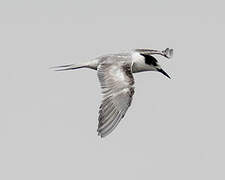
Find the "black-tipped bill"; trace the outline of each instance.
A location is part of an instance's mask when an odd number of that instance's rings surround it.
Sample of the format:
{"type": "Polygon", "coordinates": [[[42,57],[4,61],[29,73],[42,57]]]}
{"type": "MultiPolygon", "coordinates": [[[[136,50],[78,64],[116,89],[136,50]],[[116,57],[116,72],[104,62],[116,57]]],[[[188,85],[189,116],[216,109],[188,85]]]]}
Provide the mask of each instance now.
{"type": "Polygon", "coordinates": [[[161,69],[157,68],[157,71],[161,73],[167,77],[170,78],[170,77],[164,70],[160,68],[161,69]]]}

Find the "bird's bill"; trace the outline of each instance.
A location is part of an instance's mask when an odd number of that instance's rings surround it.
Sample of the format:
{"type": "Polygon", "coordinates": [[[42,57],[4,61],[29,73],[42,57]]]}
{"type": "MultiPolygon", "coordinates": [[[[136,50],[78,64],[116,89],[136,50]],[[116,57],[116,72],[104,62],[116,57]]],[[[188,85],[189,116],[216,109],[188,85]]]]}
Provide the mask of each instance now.
{"type": "Polygon", "coordinates": [[[160,70],[158,67],[157,71],[161,73],[167,77],[170,78],[170,77],[164,70],[160,68],[160,70]]]}

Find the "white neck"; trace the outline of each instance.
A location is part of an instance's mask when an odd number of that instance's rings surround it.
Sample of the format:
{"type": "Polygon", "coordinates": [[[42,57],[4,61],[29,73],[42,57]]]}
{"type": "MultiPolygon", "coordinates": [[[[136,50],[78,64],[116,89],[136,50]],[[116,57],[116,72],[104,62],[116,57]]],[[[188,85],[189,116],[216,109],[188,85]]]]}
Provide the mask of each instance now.
{"type": "Polygon", "coordinates": [[[135,73],[145,71],[154,71],[155,69],[155,68],[145,63],[145,57],[143,56],[138,52],[133,52],[132,55],[132,72],[135,73]]]}

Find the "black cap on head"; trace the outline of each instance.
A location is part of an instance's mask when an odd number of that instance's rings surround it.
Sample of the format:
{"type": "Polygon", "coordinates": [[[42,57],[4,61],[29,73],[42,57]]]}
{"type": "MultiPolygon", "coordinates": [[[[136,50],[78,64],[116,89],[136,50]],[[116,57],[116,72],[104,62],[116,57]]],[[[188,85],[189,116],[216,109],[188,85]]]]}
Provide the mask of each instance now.
{"type": "Polygon", "coordinates": [[[145,63],[149,65],[156,66],[157,66],[158,61],[157,61],[155,57],[151,56],[152,55],[140,54],[145,57],[145,63]]]}

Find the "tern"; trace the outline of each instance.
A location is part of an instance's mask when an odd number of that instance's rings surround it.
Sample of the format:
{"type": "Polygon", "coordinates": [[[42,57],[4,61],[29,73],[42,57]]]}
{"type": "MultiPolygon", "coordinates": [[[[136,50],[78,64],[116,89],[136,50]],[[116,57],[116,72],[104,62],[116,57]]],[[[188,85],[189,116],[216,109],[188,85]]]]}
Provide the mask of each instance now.
{"type": "Polygon", "coordinates": [[[161,55],[169,59],[173,56],[173,49],[168,48],[162,51],[150,49],[135,49],[128,53],[110,54],[101,56],[80,64],[73,64],[53,67],[56,71],[60,71],[73,70],[81,68],[88,68],[92,69],[97,70],[97,74],[102,90],[103,99],[99,109],[98,126],[97,132],[100,137],[105,137],[113,131],[117,126],[126,113],[131,104],[134,93],[134,80],[133,73],[136,73],[146,71],[156,71],[161,73],[167,77],[170,78],[170,77],[161,67],[156,59],[153,55],[161,55]]]}

